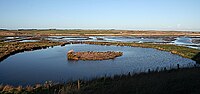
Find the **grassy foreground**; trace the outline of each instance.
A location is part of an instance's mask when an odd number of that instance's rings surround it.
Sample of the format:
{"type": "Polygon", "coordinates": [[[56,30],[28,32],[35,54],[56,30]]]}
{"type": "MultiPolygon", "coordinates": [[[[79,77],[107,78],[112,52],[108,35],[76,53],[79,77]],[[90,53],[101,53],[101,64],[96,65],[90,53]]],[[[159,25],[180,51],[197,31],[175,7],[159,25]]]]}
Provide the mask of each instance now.
{"type": "MultiPolygon", "coordinates": [[[[196,94],[200,93],[200,69],[198,68],[195,68],[191,69],[184,69],[167,71],[159,72],[146,73],[130,76],[132,75],[126,75],[128,76],[123,75],[119,76],[115,76],[114,78],[101,78],[97,79],[87,82],[82,82],[80,89],[81,90],[77,90],[66,85],[65,87],[65,85],[61,88],[61,92],[66,93],[72,93],[91,94],[196,94]]],[[[56,86],[51,88],[53,89],[57,87],[56,86]]],[[[73,86],[73,85],[74,84],[70,85],[73,86]]],[[[75,83],[74,86],[76,86],[75,83]]]]}
{"type": "Polygon", "coordinates": [[[149,73],[145,73],[130,75],[132,74],[124,75],[120,75],[112,77],[104,77],[96,79],[89,81],[81,81],[68,83],[56,84],[52,85],[51,83],[46,83],[43,85],[28,86],[24,88],[23,89],[20,85],[19,87],[14,87],[7,85],[6,86],[0,85],[0,93],[4,93],[35,94],[199,94],[200,92],[200,68],[191,68],[187,69],[175,69],[166,71],[162,71],[160,72],[154,71],[149,73]]]}

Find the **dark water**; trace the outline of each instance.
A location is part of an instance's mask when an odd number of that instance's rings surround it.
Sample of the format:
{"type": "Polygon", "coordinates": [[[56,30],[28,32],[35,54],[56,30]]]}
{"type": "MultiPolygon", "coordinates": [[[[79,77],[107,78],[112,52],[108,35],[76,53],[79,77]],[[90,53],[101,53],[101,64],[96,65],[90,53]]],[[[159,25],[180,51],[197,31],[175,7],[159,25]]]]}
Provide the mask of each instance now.
{"type": "Polygon", "coordinates": [[[124,74],[122,73],[133,72],[137,73],[139,72],[146,71],[149,69],[154,69],[158,67],[169,67],[178,64],[181,66],[188,64],[195,64],[195,62],[189,59],[183,58],[177,55],[171,54],[169,52],[159,51],[154,49],[146,48],[129,47],[109,46],[92,45],[80,44],[73,44],[71,45],[67,45],[63,47],[57,46],[53,48],[44,49],[40,50],[33,51],[21,53],[11,56],[5,60],[0,63],[0,83],[6,84],[17,85],[23,85],[39,83],[43,83],[46,81],[50,81],[61,82],[75,80],[79,79],[83,79],[87,80],[95,77],[99,77],[107,75],[124,74]],[[65,53],[72,49],[76,51],[119,51],[123,52],[123,56],[116,58],[112,60],[96,61],[68,61],[65,53]]]}

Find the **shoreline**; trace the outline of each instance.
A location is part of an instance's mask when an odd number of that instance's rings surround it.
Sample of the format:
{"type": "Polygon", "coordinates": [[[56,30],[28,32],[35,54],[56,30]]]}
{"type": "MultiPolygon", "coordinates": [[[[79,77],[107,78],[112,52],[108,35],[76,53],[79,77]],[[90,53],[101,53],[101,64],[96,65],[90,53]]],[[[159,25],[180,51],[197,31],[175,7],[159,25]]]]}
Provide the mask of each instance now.
{"type": "Polygon", "coordinates": [[[1,45],[0,52],[2,53],[0,57],[0,61],[2,61],[11,55],[21,52],[33,50],[36,50],[44,48],[56,46],[60,45],[61,46],[65,46],[67,44],[84,44],[101,45],[105,45],[110,46],[108,45],[121,46],[140,47],[143,48],[151,48],[163,51],[172,52],[170,53],[175,54],[181,56],[185,58],[188,58],[193,60],[197,62],[195,63],[200,63],[200,50],[186,47],[180,46],[169,44],[162,44],[144,43],[132,43],[114,42],[60,42],[44,41],[40,41],[38,42],[30,42],[24,43],[12,42],[8,43],[2,42],[0,43],[1,45]],[[23,46],[23,48],[22,48],[18,46],[23,46]],[[31,43],[32,45],[32,46],[30,45],[31,43]],[[35,47],[34,45],[35,43],[35,47]]]}

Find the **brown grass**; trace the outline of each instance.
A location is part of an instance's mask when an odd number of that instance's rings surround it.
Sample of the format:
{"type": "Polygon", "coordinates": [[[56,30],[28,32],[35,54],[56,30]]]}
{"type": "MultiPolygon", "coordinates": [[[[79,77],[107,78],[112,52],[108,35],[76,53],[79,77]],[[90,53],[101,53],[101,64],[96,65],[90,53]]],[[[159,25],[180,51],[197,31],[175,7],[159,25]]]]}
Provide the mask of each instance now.
{"type": "Polygon", "coordinates": [[[68,60],[104,60],[113,59],[117,57],[121,56],[124,54],[121,52],[115,52],[111,51],[103,52],[93,52],[90,51],[86,52],[68,52],[67,56],[68,54],[68,60]]]}

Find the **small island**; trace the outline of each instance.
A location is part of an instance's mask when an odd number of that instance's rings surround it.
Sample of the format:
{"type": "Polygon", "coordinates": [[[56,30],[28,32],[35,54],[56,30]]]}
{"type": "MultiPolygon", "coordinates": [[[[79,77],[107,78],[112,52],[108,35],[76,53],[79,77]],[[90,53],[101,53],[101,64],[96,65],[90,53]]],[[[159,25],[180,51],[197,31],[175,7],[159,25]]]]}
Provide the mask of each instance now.
{"type": "Polygon", "coordinates": [[[100,52],[86,51],[88,52],[74,52],[74,50],[70,50],[67,54],[68,58],[68,60],[103,60],[114,59],[115,58],[123,55],[123,52],[116,52],[112,51],[100,52]]]}

